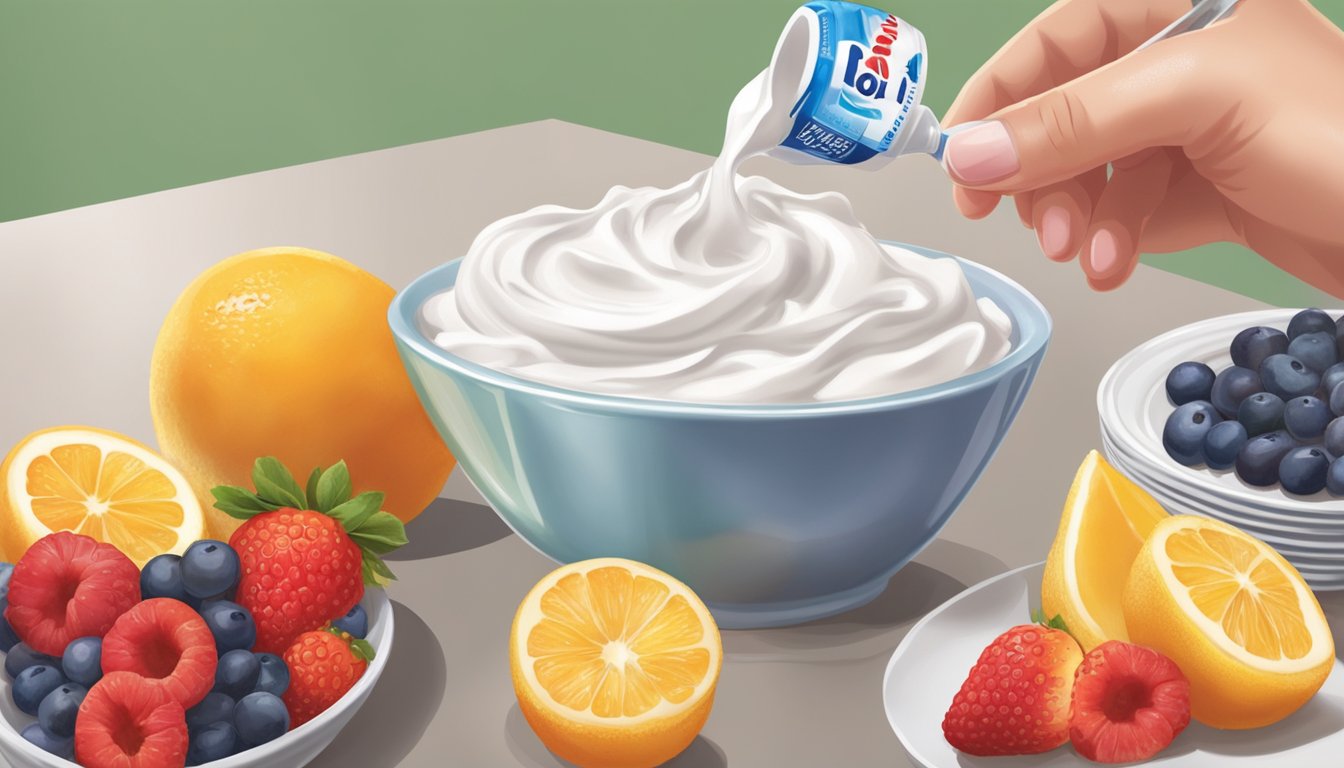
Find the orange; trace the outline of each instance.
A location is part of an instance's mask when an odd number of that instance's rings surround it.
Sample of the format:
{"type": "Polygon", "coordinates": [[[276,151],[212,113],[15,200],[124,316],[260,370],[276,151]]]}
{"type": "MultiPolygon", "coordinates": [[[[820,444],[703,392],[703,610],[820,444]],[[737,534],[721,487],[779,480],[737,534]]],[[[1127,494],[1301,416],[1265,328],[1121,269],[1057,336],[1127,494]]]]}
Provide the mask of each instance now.
{"type": "Polygon", "coordinates": [[[584,768],[635,768],[662,764],[682,752],[694,739],[709,717],[722,659],[719,631],[707,608],[688,587],[663,572],[634,561],[610,558],[584,561],[559,568],[541,580],[523,600],[515,616],[510,639],[510,666],[521,712],[547,748],[559,756],[584,768]]]}
{"type": "Polygon", "coordinates": [[[203,514],[197,499],[180,472],[146,446],[114,432],[90,427],[70,426],[37,431],[18,443],[0,466],[0,556],[15,562],[38,540],[56,531],[72,531],[114,545],[140,567],[156,555],[168,553],[181,554],[189,544],[203,537],[203,514]]]}
{"type": "Polygon", "coordinates": [[[1047,617],[1060,616],[1086,653],[1107,640],[1128,640],[1120,599],[1132,565],[1145,539],[1160,521],[1169,516],[1159,503],[1147,492],[1112,467],[1095,451],[1091,451],[1080,466],[1064,506],[1057,535],[1047,558],[1042,586],[1042,608],[1047,617]]]}
{"type": "Polygon", "coordinates": [[[1171,657],[1190,681],[1191,716],[1208,726],[1226,729],[1257,728],[1280,721],[1304,705],[1322,685],[1335,665],[1335,647],[1330,628],[1315,596],[1295,568],[1268,545],[1237,528],[1217,520],[1185,515],[1167,518],[1155,528],[1136,559],[1123,594],[1123,610],[1131,640],[1171,657]]]}
{"type": "Polygon", "coordinates": [[[395,292],[378,278],[335,256],[303,248],[270,248],[240,254],[220,262],[196,278],[179,297],[162,326],[154,352],[150,380],[152,413],[161,450],[188,477],[206,509],[210,531],[223,540],[241,523],[213,509],[212,486],[247,486],[255,458],[272,455],[299,473],[345,460],[359,491],[376,490],[386,493],[385,509],[404,521],[412,519],[437,497],[455,462],[424,413],[399,359],[385,315],[395,292]]]}

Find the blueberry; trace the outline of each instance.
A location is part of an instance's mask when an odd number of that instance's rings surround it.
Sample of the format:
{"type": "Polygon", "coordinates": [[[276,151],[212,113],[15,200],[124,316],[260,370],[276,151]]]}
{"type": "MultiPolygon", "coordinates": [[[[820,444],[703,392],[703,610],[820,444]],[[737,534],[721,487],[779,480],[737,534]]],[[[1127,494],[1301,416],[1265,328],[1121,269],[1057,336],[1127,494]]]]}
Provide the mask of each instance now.
{"type": "Polygon", "coordinates": [[[1246,429],[1248,435],[1253,436],[1278,430],[1283,427],[1283,417],[1285,406],[1283,400],[1276,395],[1266,392],[1261,392],[1250,396],[1243,400],[1238,410],[1237,419],[1246,429]]]}
{"type": "Polygon", "coordinates": [[[1227,469],[1233,466],[1240,450],[1248,440],[1247,429],[1239,421],[1223,421],[1213,426],[1205,436],[1204,450],[1206,463],[1212,469],[1227,469]]]}
{"type": "Polygon", "coordinates": [[[216,691],[211,691],[200,702],[186,711],[186,720],[189,731],[193,732],[218,722],[232,722],[234,708],[236,703],[234,698],[226,694],[216,691]]]}
{"type": "Polygon", "coordinates": [[[1211,393],[1212,403],[1224,418],[1235,418],[1240,404],[1246,397],[1264,390],[1259,375],[1252,369],[1233,366],[1217,374],[1211,393]]]}
{"type": "Polygon", "coordinates": [[[182,573],[182,558],[174,554],[161,554],[148,561],[142,570],[140,579],[142,599],[154,598],[169,598],[187,602],[189,597],[183,584],[182,573]]]}
{"type": "Polygon", "coordinates": [[[1197,400],[1209,400],[1215,375],[1212,369],[1204,363],[1188,361],[1176,365],[1168,374],[1165,385],[1169,400],[1175,405],[1180,405],[1197,400]]]}
{"type": "Polygon", "coordinates": [[[181,577],[186,593],[193,597],[204,599],[220,595],[234,588],[240,579],[241,567],[238,555],[227,543],[207,539],[195,542],[188,547],[181,560],[181,577]]]}
{"type": "Polygon", "coordinates": [[[217,600],[205,603],[200,610],[200,614],[213,634],[218,653],[222,655],[231,650],[250,650],[256,641],[256,627],[251,613],[241,605],[225,600],[217,600]]]}
{"type": "Polygon", "coordinates": [[[50,692],[40,703],[37,716],[42,729],[50,735],[62,738],[69,738],[74,736],[76,717],[80,706],[89,690],[80,684],[67,683],[50,692]]]}
{"type": "Polygon", "coordinates": [[[1284,456],[1297,446],[1287,432],[1277,431],[1251,438],[1242,448],[1237,457],[1235,464],[1237,476],[1250,485],[1265,487],[1279,483],[1279,467],[1284,456]]]}
{"type": "Polygon", "coordinates": [[[75,760],[73,738],[59,738],[45,732],[39,723],[34,722],[24,727],[21,734],[24,739],[41,749],[51,754],[71,762],[75,760]]]}
{"type": "Polygon", "coordinates": [[[1329,332],[1333,334],[1336,330],[1336,323],[1329,315],[1320,309],[1311,308],[1300,311],[1290,320],[1287,331],[1287,335],[1290,341],[1308,333],[1319,332],[1329,332]]]}
{"type": "Polygon", "coordinates": [[[38,653],[25,643],[19,643],[12,647],[5,657],[5,672],[11,680],[17,679],[20,673],[31,666],[44,665],[60,668],[60,661],[45,654],[38,653]]]}
{"type": "Polygon", "coordinates": [[[61,661],[62,671],[71,682],[90,687],[103,676],[101,661],[102,639],[95,636],[76,638],[68,644],[61,661]]]}
{"type": "Polygon", "coordinates": [[[1299,360],[1287,354],[1277,354],[1266,359],[1260,369],[1260,375],[1264,390],[1277,395],[1286,402],[1292,398],[1313,394],[1319,385],[1320,376],[1299,360]]]}
{"type": "Polygon", "coordinates": [[[1309,333],[1298,337],[1291,342],[1287,354],[1300,360],[1310,368],[1321,374],[1339,362],[1335,336],[1333,332],[1327,333],[1309,333]]]}
{"type": "Polygon", "coordinates": [[[1208,403],[1203,401],[1197,401],[1178,406],[1169,417],[1163,431],[1163,445],[1169,455],[1179,463],[1189,466],[1199,465],[1205,462],[1204,449],[1205,436],[1214,425],[1221,421],[1217,411],[1208,403]]]}
{"type": "Polygon", "coordinates": [[[1331,456],[1338,457],[1344,456],[1344,418],[1334,418],[1327,427],[1324,434],[1324,445],[1325,449],[1331,456]]]}
{"type": "Polygon", "coordinates": [[[242,698],[235,707],[234,720],[240,741],[248,747],[253,747],[272,741],[287,732],[289,728],[290,716],[282,700],[273,694],[264,692],[254,692],[242,698]]]}
{"type": "Polygon", "coordinates": [[[1230,346],[1231,357],[1235,366],[1257,370],[1266,358],[1274,354],[1286,353],[1289,343],[1288,337],[1282,332],[1276,329],[1264,326],[1256,326],[1244,330],[1237,334],[1230,346]]]}
{"type": "Polygon", "coordinates": [[[0,652],[8,653],[14,647],[21,642],[16,633],[7,620],[3,618],[3,612],[7,606],[7,601],[0,599],[0,652]]]}
{"type": "Polygon", "coordinates": [[[0,563],[0,599],[7,599],[10,581],[14,570],[14,565],[9,563],[0,563]]]}
{"type": "Polygon", "coordinates": [[[361,605],[356,604],[345,616],[332,621],[332,626],[351,635],[356,638],[365,638],[368,631],[368,616],[361,605]]]}
{"type": "Polygon", "coordinates": [[[1313,396],[1297,397],[1286,403],[1284,413],[1284,424],[1290,435],[1300,442],[1319,442],[1327,426],[1332,419],[1332,415],[1324,402],[1313,396]]]}
{"type": "Polygon", "coordinates": [[[1340,388],[1344,383],[1342,382],[1329,391],[1327,401],[1332,413],[1337,416],[1344,416],[1344,389],[1340,388]]]}
{"type": "Polygon", "coordinates": [[[1321,386],[1321,390],[1328,396],[1338,384],[1344,382],[1344,363],[1337,363],[1325,371],[1322,375],[1321,386]]]}
{"type": "Polygon", "coordinates": [[[37,716],[39,707],[47,695],[68,682],[57,666],[40,664],[26,668],[16,677],[12,686],[12,692],[15,703],[21,711],[33,716],[37,716]]]}
{"type": "Polygon", "coordinates": [[[1337,496],[1344,496],[1344,457],[1335,459],[1331,464],[1327,476],[1327,488],[1332,495],[1337,496]]]}
{"type": "Polygon", "coordinates": [[[1325,451],[1318,447],[1305,446],[1294,449],[1287,453],[1281,461],[1279,469],[1280,481],[1285,491],[1299,495],[1309,495],[1314,494],[1326,488],[1328,472],[1331,462],[1325,451]]]}
{"type": "Polygon", "coordinates": [[[268,692],[278,696],[283,696],[290,684],[291,678],[287,665],[280,657],[270,653],[256,653],[260,667],[260,671],[256,687],[257,691],[268,692]]]}
{"type": "Polygon", "coordinates": [[[260,671],[260,665],[255,655],[249,651],[239,649],[229,651],[219,657],[214,690],[224,693],[237,700],[255,689],[260,671]]]}
{"type": "Polygon", "coordinates": [[[238,733],[231,721],[218,721],[198,731],[192,731],[185,763],[188,766],[196,766],[226,758],[236,753],[239,747],[238,733]]]}

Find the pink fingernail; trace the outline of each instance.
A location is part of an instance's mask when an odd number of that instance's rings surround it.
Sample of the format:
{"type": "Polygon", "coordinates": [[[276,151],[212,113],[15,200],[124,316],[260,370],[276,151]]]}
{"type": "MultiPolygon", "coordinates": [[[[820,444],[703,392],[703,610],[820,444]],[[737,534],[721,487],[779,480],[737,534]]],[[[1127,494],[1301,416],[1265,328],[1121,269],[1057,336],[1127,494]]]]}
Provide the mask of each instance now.
{"type": "Polygon", "coordinates": [[[953,134],[948,140],[945,152],[945,162],[955,181],[970,185],[985,184],[1003,179],[1017,172],[1020,166],[1011,138],[1001,122],[991,121],[953,134]]]}
{"type": "Polygon", "coordinates": [[[1068,213],[1062,206],[1051,206],[1042,215],[1038,238],[1041,247],[1046,256],[1052,259],[1060,259],[1065,256],[1070,234],[1070,221],[1068,213]]]}
{"type": "Polygon", "coordinates": [[[1110,230],[1100,229],[1093,236],[1090,247],[1089,260],[1095,276],[1100,277],[1109,276],[1120,264],[1120,259],[1117,238],[1110,230]]]}

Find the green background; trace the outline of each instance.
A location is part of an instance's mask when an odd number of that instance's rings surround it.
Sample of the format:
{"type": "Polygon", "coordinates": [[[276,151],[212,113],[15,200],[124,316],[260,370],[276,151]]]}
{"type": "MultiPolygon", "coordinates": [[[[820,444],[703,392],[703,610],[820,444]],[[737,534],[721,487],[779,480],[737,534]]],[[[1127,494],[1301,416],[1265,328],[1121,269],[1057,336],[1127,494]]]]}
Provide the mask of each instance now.
{"type": "MultiPolygon", "coordinates": [[[[801,0],[104,0],[0,0],[0,221],[260,170],[551,117],[709,153],[719,150],[726,108],[737,88],[765,65],[781,25],[801,0]]],[[[960,86],[999,45],[1049,3],[1033,0],[877,0],[927,33],[932,63],[927,101],[939,113],[950,104],[960,86]]],[[[1217,244],[1191,252],[1153,257],[1148,262],[1286,306],[1320,303],[1323,296],[1238,247],[1217,244]]],[[[1316,6],[1339,23],[1344,20],[1344,0],[1317,0],[1316,6]]]]}

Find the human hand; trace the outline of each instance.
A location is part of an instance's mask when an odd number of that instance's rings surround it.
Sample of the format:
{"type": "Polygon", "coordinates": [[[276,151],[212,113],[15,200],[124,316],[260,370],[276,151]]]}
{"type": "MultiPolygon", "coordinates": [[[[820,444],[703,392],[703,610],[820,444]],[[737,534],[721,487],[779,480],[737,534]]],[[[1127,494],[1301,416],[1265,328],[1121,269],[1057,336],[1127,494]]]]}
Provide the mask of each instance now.
{"type": "Polygon", "coordinates": [[[987,119],[950,137],[944,156],[960,211],[972,219],[989,215],[1004,194],[1014,196],[1022,222],[1036,230],[1042,250],[1052,260],[1067,261],[1078,255],[1089,283],[1097,290],[1115,289],[1131,275],[1140,253],[1176,251],[1215,241],[1237,242],[1322,290],[1344,295],[1344,34],[1304,0],[1244,0],[1229,19],[1125,56],[1191,8],[1189,0],[1060,0],[1019,33],[968,82],[943,121],[946,126],[987,119]]]}

